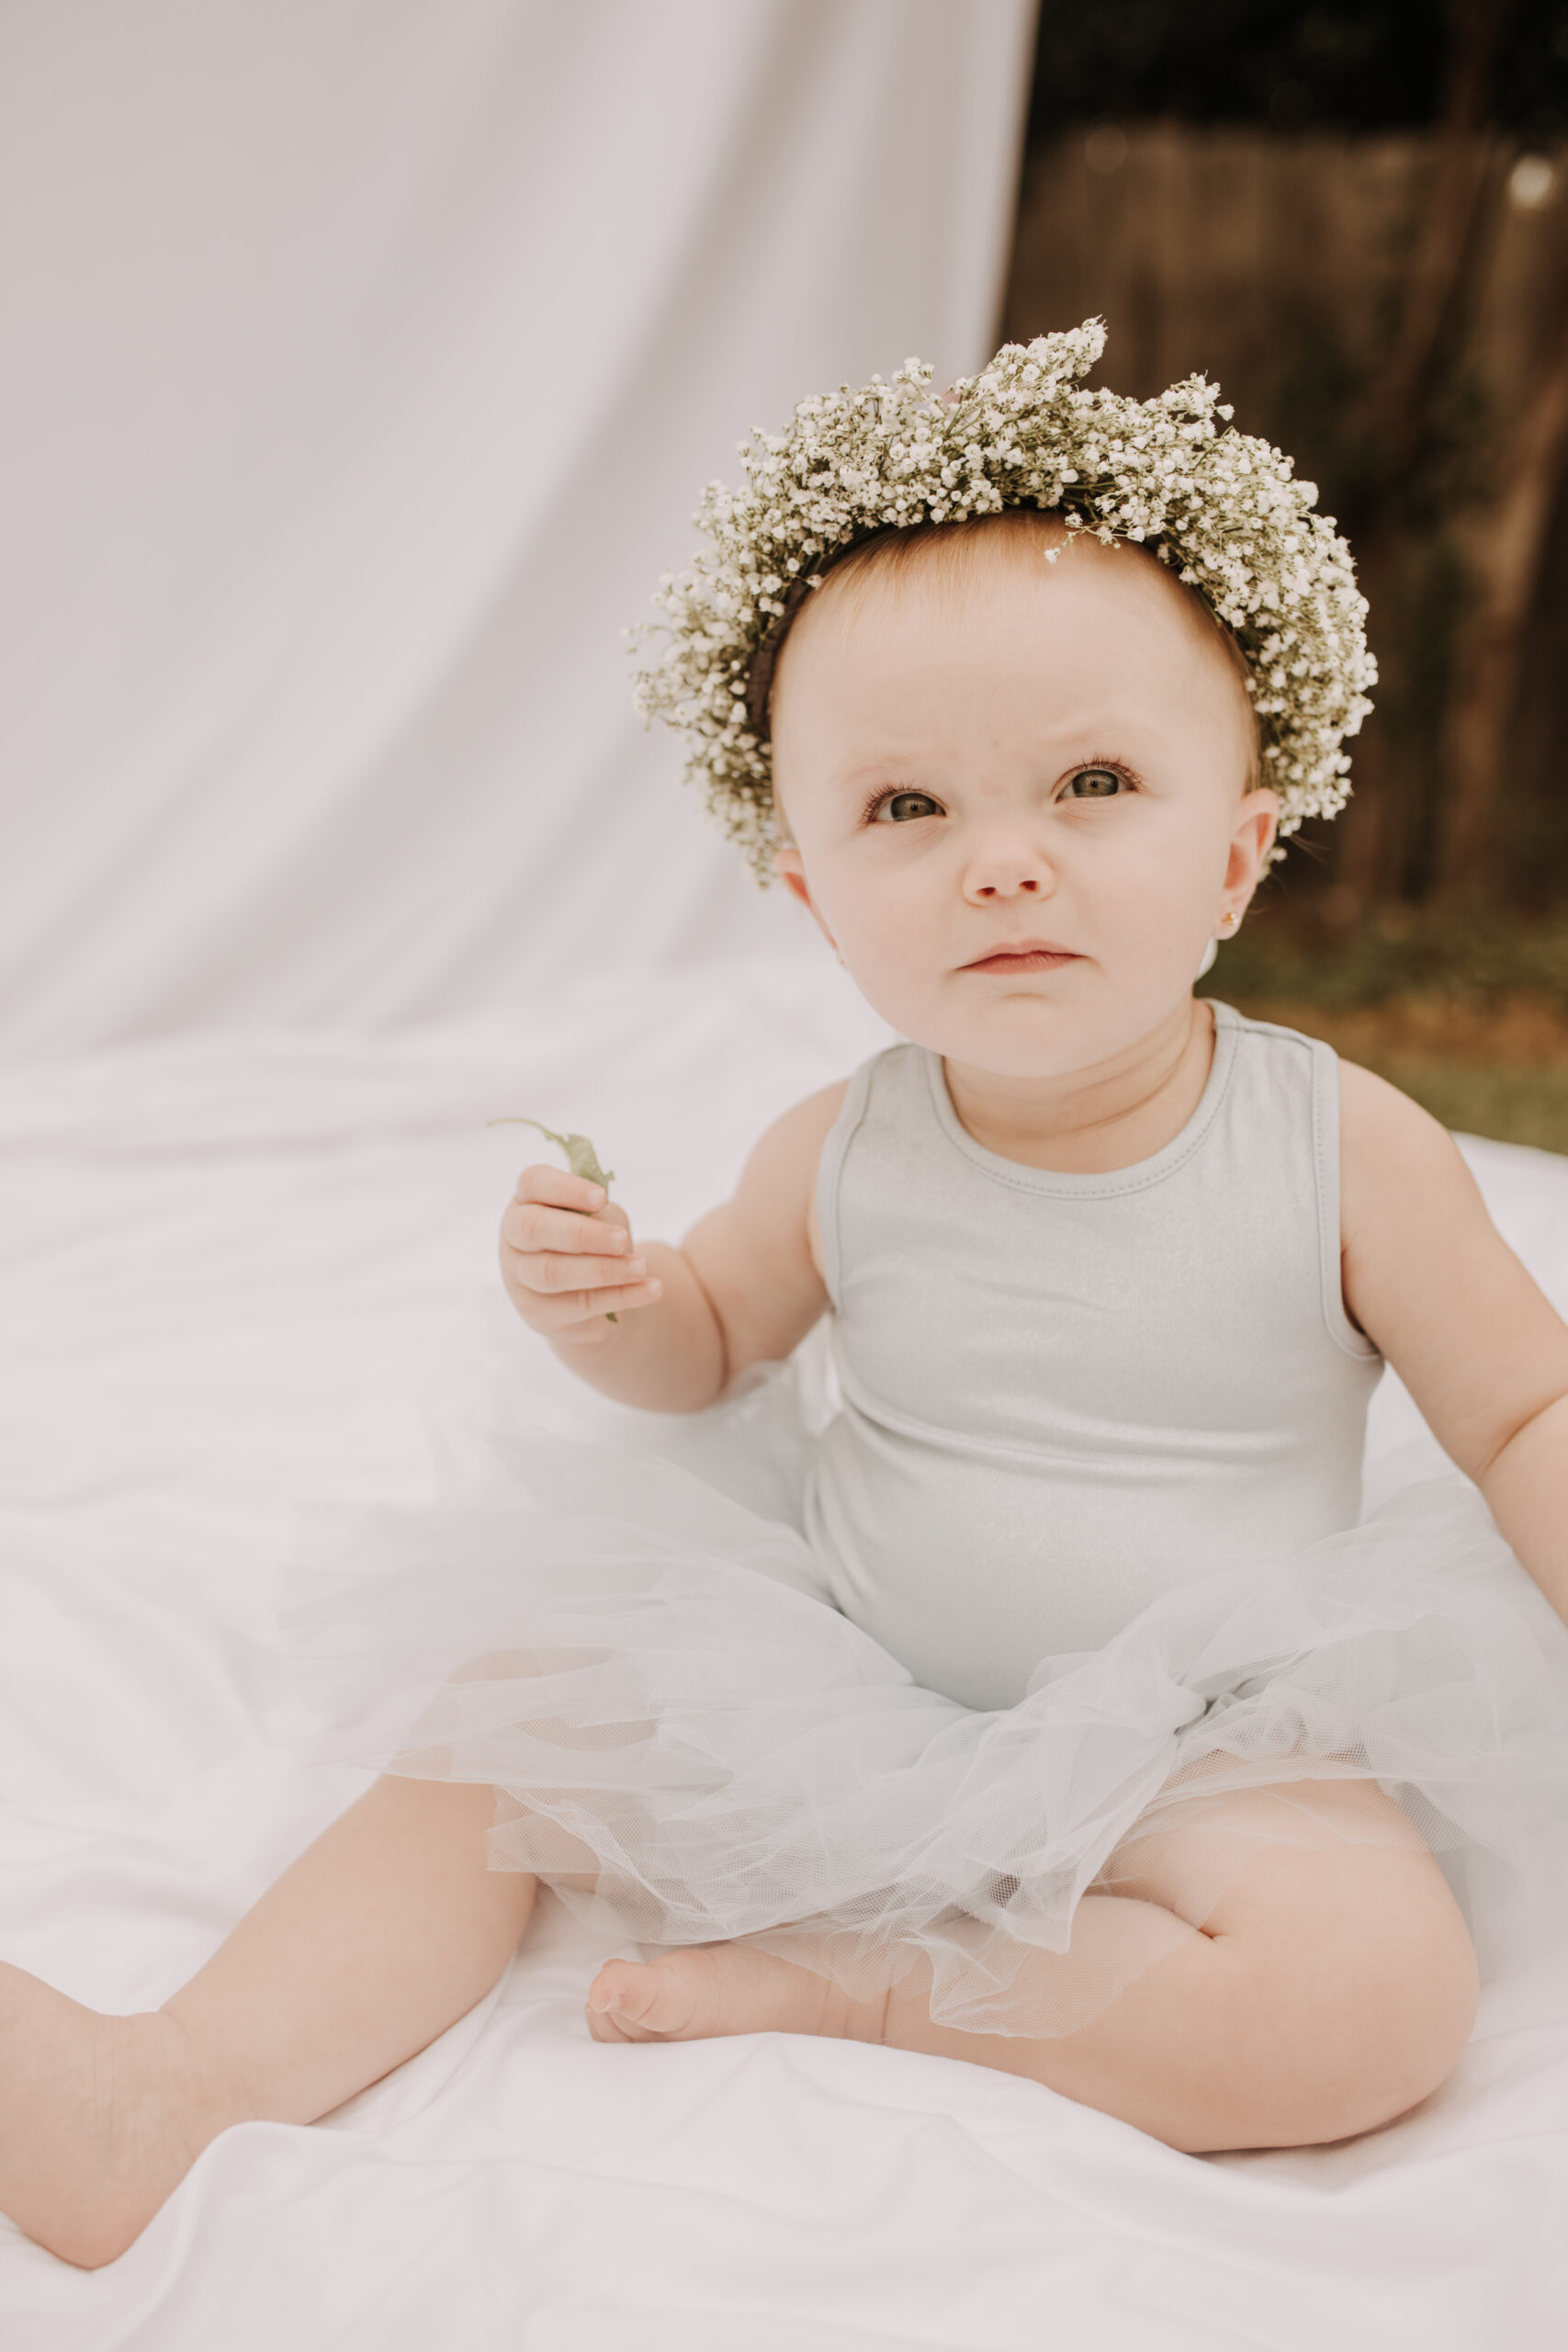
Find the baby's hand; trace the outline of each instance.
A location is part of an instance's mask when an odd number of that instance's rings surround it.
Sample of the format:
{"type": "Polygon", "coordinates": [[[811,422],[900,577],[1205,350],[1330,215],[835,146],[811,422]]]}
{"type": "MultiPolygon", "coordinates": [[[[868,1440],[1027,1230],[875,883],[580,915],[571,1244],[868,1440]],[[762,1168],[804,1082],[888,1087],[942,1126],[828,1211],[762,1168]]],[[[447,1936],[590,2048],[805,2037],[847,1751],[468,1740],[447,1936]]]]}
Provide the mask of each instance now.
{"type": "Polygon", "coordinates": [[[546,1337],[596,1345],[615,1335],[611,1317],[658,1300],[662,1287],[658,1279],[647,1279],[644,1260],[635,1255],[626,1210],[609,1200],[604,1187],[553,1166],[539,1164],[525,1168],[502,1221],[500,1258],[505,1288],[525,1322],[546,1337]]]}

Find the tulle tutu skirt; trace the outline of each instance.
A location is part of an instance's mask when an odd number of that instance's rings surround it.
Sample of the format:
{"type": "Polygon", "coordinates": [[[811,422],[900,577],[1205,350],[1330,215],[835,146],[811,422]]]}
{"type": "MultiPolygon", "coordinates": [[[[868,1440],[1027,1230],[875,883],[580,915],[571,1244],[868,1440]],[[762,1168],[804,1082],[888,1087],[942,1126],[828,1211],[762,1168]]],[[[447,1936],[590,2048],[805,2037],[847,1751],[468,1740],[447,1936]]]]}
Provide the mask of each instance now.
{"type": "Polygon", "coordinates": [[[1412,1487],[1358,1528],[1293,1555],[1227,1569],[1163,1597],[1098,1652],[1040,1658],[1019,1705],[978,1713],[925,1688],[829,1601],[822,1562],[801,1532],[801,1496],[814,1431],[795,1366],[772,1367],[732,1401],[660,1433],[649,1446],[502,1439],[485,1487],[428,1510],[370,1513],[335,1562],[334,1589],[299,1614],[333,1688],[332,1753],[403,1775],[493,1785],[492,1866],[537,1872],[614,1939],[667,1947],[740,1938],[791,1954],[860,1994],[914,1979],[939,2021],[989,2034],[1070,2033],[1102,2008],[1162,1947],[1111,1937],[1102,1963],[1087,1962],[1074,1924],[1086,1895],[1113,1892],[1147,1837],[1185,1834],[1212,1901],[1265,1842],[1426,1842],[1465,1907],[1483,1963],[1529,1921],[1531,1897],[1562,1882],[1568,1839],[1568,1632],[1509,1551],[1475,1492],[1457,1475],[1412,1487]],[[1323,1802],[1343,1781],[1375,1782],[1402,1810],[1323,1802]],[[1281,1789],[1281,1801],[1237,1808],[1237,1792],[1281,1789]]]}

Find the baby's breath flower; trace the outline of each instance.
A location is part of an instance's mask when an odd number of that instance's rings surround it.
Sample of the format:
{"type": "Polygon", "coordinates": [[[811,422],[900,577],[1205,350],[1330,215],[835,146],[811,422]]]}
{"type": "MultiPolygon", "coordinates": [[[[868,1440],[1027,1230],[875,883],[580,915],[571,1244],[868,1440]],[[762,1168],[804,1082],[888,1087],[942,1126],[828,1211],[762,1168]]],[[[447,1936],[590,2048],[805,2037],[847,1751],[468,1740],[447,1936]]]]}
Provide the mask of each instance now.
{"type": "Polygon", "coordinates": [[[1280,834],[1291,835],[1309,815],[1333,816],[1349,797],[1342,740],[1359,731],[1376,676],[1349,551],[1329,518],[1315,514],[1316,485],[1294,481],[1292,461],[1263,440],[1217,427],[1234,413],[1203,377],[1189,378],[1146,403],[1080,385],[1105,344],[1100,321],[1002,348],[981,373],[936,396],[931,366],[912,358],[888,380],[803,400],[784,434],[756,429],[740,447],[746,487],[710,483],[694,519],[709,540],[682,574],[662,574],[654,602],[667,618],[634,633],[641,646],[661,639],[637,678],[637,707],[685,735],[688,774],[765,880],[775,843],[770,745],[755,732],[747,693],[753,660],[791,593],[820,586],[827,560],[880,531],[1027,507],[1057,512],[1069,530],[1148,547],[1201,597],[1240,644],[1260,731],[1262,778],[1280,797],[1280,834]]]}

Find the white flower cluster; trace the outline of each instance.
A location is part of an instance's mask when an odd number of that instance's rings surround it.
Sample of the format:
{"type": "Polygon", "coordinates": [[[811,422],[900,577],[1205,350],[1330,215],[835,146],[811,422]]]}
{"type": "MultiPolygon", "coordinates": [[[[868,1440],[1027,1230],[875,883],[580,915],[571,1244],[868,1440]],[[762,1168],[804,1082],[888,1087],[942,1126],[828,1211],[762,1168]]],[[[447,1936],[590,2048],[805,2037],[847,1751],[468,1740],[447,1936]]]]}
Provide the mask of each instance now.
{"type": "Polygon", "coordinates": [[[983,371],[942,397],[930,391],[932,368],[912,359],[890,379],[803,401],[786,431],[740,443],[746,487],[708,486],[694,520],[711,540],[682,575],[664,575],[654,601],[669,618],[634,634],[658,648],[637,679],[637,707],[684,732],[690,777],[765,878],[774,845],[770,747],[752,718],[751,670],[759,650],[836,556],[880,531],[1030,507],[1058,512],[1067,529],[1147,545],[1201,595],[1241,647],[1259,729],[1262,780],[1280,795],[1282,835],[1342,807],[1350,790],[1342,741],[1359,728],[1376,676],[1348,549],[1330,519],[1315,514],[1316,486],[1293,480],[1292,461],[1266,442],[1215,424],[1233,414],[1206,379],[1192,377],[1146,402],[1080,385],[1104,347],[1104,325],[1094,320],[1075,330],[1003,347],[983,371]]]}

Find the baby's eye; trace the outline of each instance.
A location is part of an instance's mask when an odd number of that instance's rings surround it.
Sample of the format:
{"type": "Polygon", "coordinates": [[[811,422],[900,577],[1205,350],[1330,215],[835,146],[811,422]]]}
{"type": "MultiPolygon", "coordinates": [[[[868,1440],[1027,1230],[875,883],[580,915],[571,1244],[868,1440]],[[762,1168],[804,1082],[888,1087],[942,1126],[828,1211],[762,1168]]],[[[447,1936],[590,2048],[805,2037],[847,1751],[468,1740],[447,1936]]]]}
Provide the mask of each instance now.
{"type": "Polygon", "coordinates": [[[902,791],[889,795],[876,805],[872,813],[874,821],[902,822],[941,812],[940,806],[931,796],[919,791],[902,791]]]}
{"type": "Polygon", "coordinates": [[[1117,771],[1106,767],[1093,766],[1078,771],[1070,777],[1066,788],[1066,797],[1084,798],[1098,798],[1114,797],[1128,790],[1126,779],[1117,771]]]}

